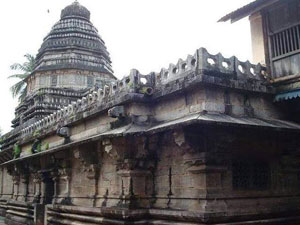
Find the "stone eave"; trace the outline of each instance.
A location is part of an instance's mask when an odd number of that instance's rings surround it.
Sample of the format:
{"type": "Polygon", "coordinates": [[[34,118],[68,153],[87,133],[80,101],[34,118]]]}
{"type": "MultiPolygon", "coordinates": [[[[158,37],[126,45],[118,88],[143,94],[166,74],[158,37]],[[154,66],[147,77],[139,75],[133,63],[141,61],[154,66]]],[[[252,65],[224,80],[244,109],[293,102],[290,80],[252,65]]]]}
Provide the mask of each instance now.
{"type": "Polygon", "coordinates": [[[46,53],[51,52],[58,52],[70,50],[78,50],[83,52],[87,52],[91,53],[98,54],[100,53],[99,58],[102,57],[107,60],[111,63],[111,61],[109,57],[107,58],[102,54],[105,53],[106,49],[103,50],[103,49],[96,50],[92,49],[87,49],[80,46],[72,45],[68,46],[64,46],[50,47],[44,47],[43,51],[38,53],[36,59],[37,63],[46,53]]]}
{"type": "MultiPolygon", "coordinates": [[[[49,154],[76,146],[84,144],[109,138],[113,138],[124,137],[134,135],[151,135],[168,130],[175,129],[180,129],[187,126],[192,125],[197,125],[204,126],[202,125],[213,126],[221,126],[237,128],[241,127],[249,129],[255,129],[278,132],[295,132],[300,133],[300,125],[293,123],[285,121],[279,120],[270,120],[248,117],[235,117],[223,114],[195,113],[197,114],[188,115],[178,119],[172,121],[168,121],[164,122],[151,126],[150,124],[148,125],[139,126],[133,123],[128,124],[128,125],[95,135],[51,148],[47,150],[20,158],[11,160],[1,164],[1,165],[5,165],[25,160],[44,155],[49,154]]],[[[0,159],[1,157],[1,151],[0,153],[0,159]]],[[[3,151],[7,151],[7,149],[3,151]]]]}

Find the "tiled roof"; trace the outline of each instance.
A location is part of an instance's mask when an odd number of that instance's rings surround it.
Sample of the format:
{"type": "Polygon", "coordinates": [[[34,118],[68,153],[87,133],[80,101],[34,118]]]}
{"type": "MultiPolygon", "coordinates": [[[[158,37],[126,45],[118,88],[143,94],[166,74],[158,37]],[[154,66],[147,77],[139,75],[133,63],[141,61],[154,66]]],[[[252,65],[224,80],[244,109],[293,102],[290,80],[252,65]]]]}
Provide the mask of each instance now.
{"type": "Polygon", "coordinates": [[[231,20],[232,23],[237,21],[249,15],[254,12],[259,10],[279,0],[256,0],[232,12],[221,18],[218,22],[225,22],[229,20],[231,20]]]}

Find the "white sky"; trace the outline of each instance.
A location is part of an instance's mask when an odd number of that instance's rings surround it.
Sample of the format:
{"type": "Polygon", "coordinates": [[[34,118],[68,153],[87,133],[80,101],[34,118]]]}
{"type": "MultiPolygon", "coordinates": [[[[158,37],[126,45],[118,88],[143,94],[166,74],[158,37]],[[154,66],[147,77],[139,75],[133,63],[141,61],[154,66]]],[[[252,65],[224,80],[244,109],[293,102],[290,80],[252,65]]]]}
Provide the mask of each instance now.
{"type": "MultiPolygon", "coordinates": [[[[220,52],[227,57],[235,55],[241,60],[251,59],[251,49],[250,26],[247,18],[233,24],[228,23],[217,23],[218,19],[228,13],[250,2],[250,0],[79,0],[79,2],[90,10],[92,22],[105,42],[112,59],[115,75],[120,78],[129,73],[130,69],[135,68],[142,73],[147,74],[152,71],[159,71],[163,67],[168,67],[169,63],[176,64],[179,58],[185,59],[188,54],[193,54],[197,48],[203,47],[207,48],[209,52],[214,54],[220,52]]],[[[63,8],[73,2],[73,0],[10,0],[2,2],[0,10],[0,25],[1,31],[0,42],[0,127],[4,133],[10,130],[11,121],[14,117],[14,109],[18,104],[16,99],[12,99],[8,88],[18,80],[7,79],[13,72],[9,67],[15,62],[23,62],[25,53],[36,54],[44,38],[60,17],[60,13],[63,8]]]]}

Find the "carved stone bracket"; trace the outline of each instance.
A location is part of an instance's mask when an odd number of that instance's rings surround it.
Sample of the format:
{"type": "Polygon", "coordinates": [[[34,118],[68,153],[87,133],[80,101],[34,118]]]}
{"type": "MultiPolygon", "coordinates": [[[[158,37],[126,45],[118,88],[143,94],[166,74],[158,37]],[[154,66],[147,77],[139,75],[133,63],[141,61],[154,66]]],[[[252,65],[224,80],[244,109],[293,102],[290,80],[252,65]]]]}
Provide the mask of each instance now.
{"type": "Polygon", "coordinates": [[[81,148],[74,150],[73,155],[74,153],[74,158],[79,160],[81,165],[81,171],[85,173],[88,179],[95,179],[98,173],[99,173],[100,165],[100,157],[98,156],[97,147],[93,146],[93,147],[85,149],[81,149],[81,148]]]}
{"type": "Polygon", "coordinates": [[[105,153],[106,153],[113,159],[117,160],[119,159],[119,155],[116,149],[117,148],[114,148],[112,143],[110,139],[106,139],[102,141],[103,148],[105,153]]]}

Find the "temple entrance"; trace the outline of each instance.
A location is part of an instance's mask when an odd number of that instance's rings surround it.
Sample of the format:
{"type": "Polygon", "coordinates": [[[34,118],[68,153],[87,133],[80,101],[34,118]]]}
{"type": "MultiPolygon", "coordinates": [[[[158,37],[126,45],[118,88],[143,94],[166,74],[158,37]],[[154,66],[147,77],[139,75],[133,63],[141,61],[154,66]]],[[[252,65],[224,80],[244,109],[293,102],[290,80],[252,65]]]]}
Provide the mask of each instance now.
{"type": "Polygon", "coordinates": [[[53,199],[54,193],[54,182],[51,177],[50,175],[50,171],[45,171],[44,173],[43,171],[44,181],[43,179],[44,186],[42,203],[45,204],[51,204],[53,199]]]}

